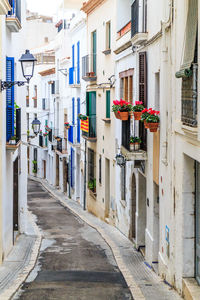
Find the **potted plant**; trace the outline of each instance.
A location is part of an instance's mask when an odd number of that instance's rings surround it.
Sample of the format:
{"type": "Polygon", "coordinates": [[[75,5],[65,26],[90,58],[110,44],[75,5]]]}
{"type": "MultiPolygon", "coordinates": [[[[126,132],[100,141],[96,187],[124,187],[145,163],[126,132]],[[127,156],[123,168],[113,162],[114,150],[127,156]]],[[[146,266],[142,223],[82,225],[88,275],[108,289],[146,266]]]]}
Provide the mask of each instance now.
{"type": "Polygon", "coordinates": [[[141,142],[142,142],[140,137],[136,137],[132,136],[130,138],[130,151],[136,151],[140,150],[140,146],[141,142]]]}
{"type": "Polygon", "coordinates": [[[64,125],[66,129],[70,129],[70,125],[69,122],[65,122],[64,125]]]}
{"type": "Polygon", "coordinates": [[[51,130],[48,125],[45,125],[45,130],[49,132],[50,130],[51,132],[51,130]]]}
{"type": "Polygon", "coordinates": [[[16,137],[15,136],[11,136],[10,141],[9,139],[9,144],[14,145],[16,144],[16,137]]]}
{"type": "Polygon", "coordinates": [[[88,183],[88,188],[94,193],[96,193],[96,179],[92,179],[94,180],[90,180],[88,183]]]}
{"type": "Polygon", "coordinates": [[[149,113],[151,114],[147,117],[146,121],[148,125],[148,127],[151,133],[152,132],[157,132],[158,127],[159,125],[160,119],[158,115],[161,113],[159,111],[151,110],[149,113]]]}
{"type": "Polygon", "coordinates": [[[150,109],[144,108],[143,112],[142,110],[141,121],[145,122],[144,123],[144,125],[147,130],[148,126],[148,122],[147,124],[146,120],[148,117],[149,115],[150,117],[150,112],[152,109],[151,107],[150,109]]]}
{"type": "Polygon", "coordinates": [[[80,114],[79,113],[78,118],[81,120],[86,121],[88,117],[86,115],[80,114]]]}
{"type": "Polygon", "coordinates": [[[143,102],[141,101],[135,101],[135,104],[132,109],[133,111],[134,116],[135,120],[140,120],[141,118],[142,112],[144,109],[143,102]]]}
{"type": "Polygon", "coordinates": [[[31,162],[33,163],[33,167],[32,171],[35,175],[37,172],[37,162],[38,161],[34,160],[31,162]]]}
{"type": "Polygon", "coordinates": [[[115,113],[116,118],[121,120],[123,121],[127,121],[129,117],[129,113],[132,109],[132,107],[131,103],[125,101],[121,99],[120,100],[120,101],[117,100],[113,101],[112,111],[115,113]]]}
{"type": "Polygon", "coordinates": [[[48,135],[48,133],[46,132],[42,134],[44,135],[42,136],[47,137],[48,135]]]}
{"type": "Polygon", "coordinates": [[[30,130],[27,130],[27,135],[29,138],[30,134],[30,130]]]}

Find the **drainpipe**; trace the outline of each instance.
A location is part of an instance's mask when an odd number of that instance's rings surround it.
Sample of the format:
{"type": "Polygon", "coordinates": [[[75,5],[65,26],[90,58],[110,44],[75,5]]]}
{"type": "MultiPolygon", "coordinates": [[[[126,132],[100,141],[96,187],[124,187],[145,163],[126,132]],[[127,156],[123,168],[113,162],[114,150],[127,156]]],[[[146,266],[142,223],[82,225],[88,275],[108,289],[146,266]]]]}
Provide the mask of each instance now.
{"type": "Polygon", "coordinates": [[[86,156],[87,144],[87,140],[85,140],[85,150],[84,157],[85,155],[84,159],[85,157],[84,162],[84,194],[83,205],[83,209],[86,210],[86,166],[87,168],[86,163],[86,156]]]}

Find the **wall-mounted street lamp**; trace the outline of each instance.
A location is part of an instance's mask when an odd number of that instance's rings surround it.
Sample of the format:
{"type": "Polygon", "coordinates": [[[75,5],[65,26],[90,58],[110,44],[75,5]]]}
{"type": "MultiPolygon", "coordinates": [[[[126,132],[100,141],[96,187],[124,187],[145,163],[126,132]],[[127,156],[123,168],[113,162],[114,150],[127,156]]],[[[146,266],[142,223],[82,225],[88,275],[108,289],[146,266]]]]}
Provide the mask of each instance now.
{"type": "Polygon", "coordinates": [[[121,154],[117,154],[115,158],[116,158],[116,160],[117,164],[121,167],[125,165],[126,163],[125,157],[120,153],[121,154]]]}
{"type": "Polygon", "coordinates": [[[41,123],[36,117],[32,122],[32,128],[35,135],[36,137],[40,131],[40,127],[41,123]]]}
{"type": "Polygon", "coordinates": [[[22,86],[26,83],[29,83],[30,79],[33,77],[34,71],[35,62],[37,61],[35,57],[31,54],[29,50],[26,50],[25,54],[23,54],[19,60],[21,63],[22,72],[23,76],[26,80],[27,81],[1,81],[1,91],[8,89],[15,85],[22,86]],[[29,73],[27,67],[31,68],[29,73]]]}

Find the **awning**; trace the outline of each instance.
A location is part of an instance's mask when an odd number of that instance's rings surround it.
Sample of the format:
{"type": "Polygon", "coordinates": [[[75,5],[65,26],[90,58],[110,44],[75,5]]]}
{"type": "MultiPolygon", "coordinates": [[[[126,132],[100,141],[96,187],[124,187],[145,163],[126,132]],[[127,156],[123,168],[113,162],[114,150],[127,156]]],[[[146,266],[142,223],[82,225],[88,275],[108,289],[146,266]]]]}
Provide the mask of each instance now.
{"type": "Polygon", "coordinates": [[[185,42],[184,55],[183,62],[179,71],[177,72],[176,73],[176,77],[179,78],[185,77],[189,77],[193,74],[192,73],[191,67],[194,60],[195,50],[196,41],[197,37],[198,15],[198,0],[190,0],[188,5],[188,11],[186,28],[185,37],[185,42]]]}

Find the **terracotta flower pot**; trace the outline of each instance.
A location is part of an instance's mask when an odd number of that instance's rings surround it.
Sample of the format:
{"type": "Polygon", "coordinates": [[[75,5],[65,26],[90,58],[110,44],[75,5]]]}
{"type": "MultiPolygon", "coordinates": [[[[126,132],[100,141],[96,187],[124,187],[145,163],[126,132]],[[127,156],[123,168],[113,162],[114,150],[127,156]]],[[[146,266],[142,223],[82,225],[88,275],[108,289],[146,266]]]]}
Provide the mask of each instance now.
{"type": "Polygon", "coordinates": [[[127,121],[129,117],[129,112],[128,111],[126,112],[120,112],[119,116],[120,114],[120,120],[125,121],[127,121]]]}
{"type": "Polygon", "coordinates": [[[157,132],[158,127],[159,123],[148,123],[148,127],[149,126],[148,128],[150,129],[150,132],[157,132]]]}
{"type": "Polygon", "coordinates": [[[133,112],[135,120],[141,120],[141,118],[142,112],[133,112]]]}
{"type": "Polygon", "coordinates": [[[114,112],[116,118],[119,119],[120,119],[120,114],[118,112],[114,112]]]}
{"type": "Polygon", "coordinates": [[[148,122],[147,124],[146,120],[144,120],[144,125],[147,130],[149,127],[148,122]]]}

